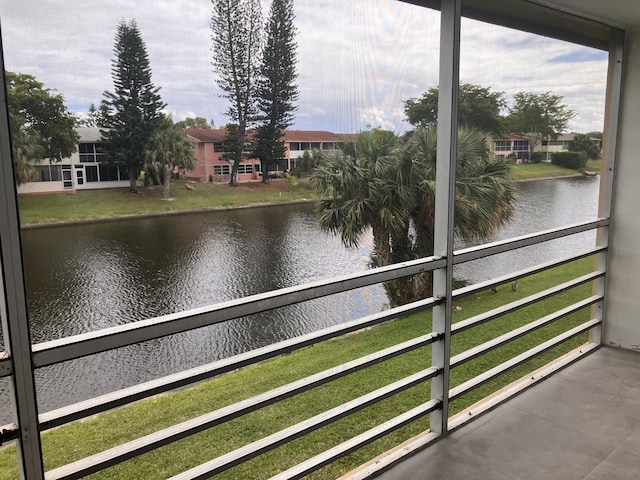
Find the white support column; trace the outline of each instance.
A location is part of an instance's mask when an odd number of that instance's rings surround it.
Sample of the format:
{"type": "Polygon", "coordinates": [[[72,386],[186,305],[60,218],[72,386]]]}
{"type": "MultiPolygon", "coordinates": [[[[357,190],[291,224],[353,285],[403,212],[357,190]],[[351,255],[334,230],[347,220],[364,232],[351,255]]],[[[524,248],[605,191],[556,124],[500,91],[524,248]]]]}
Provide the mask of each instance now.
{"type": "MultiPolygon", "coordinates": [[[[601,174],[598,216],[607,218],[611,216],[617,149],[618,125],[620,110],[620,103],[622,83],[622,75],[624,51],[624,32],[612,29],[610,42],[608,72],[607,79],[605,120],[603,140],[603,162],[601,174]]],[[[598,230],[596,242],[598,246],[609,246],[609,227],[598,230]]],[[[601,253],[596,256],[595,263],[595,270],[607,271],[607,253],[601,253]]],[[[603,327],[602,325],[590,331],[590,341],[594,343],[603,343],[603,327]]],[[[592,307],[591,317],[595,319],[604,320],[604,301],[592,307]]],[[[593,294],[604,295],[606,288],[606,276],[594,282],[593,294]]]]}
{"type": "Polygon", "coordinates": [[[440,58],[438,114],[435,219],[434,246],[434,255],[447,259],[447,267],[433,271],[433,293],[435,298],[441,298],[442,302],[433,309],[433,331],[443,334],[442,340],[433,344],[432,353],[432,365],[442,368],[442,373],[431,382],[431,398],[442,400],[442,409],[430,416],[430,429],[440,435],[447,433],[450,357],[451,317],[452,312],[451,299],[453,272],[453,250],[454,232],[453,227],[455,192],[455,173],[457,138],[457,117],[459,78],[460,40],[460,22],[461,0],[442,0],[441,7],[440,58]]]}
{"type": "Polygon", "coordinates": [[[16,188],[10,140],[7,99],[5,86],[3,49],[0,43],[0,64],[2,68],[2,81],[0,85],[0,257],[2,265],[0,311],[5,348],[11,356],[13,365],[12,386],[12,394],[16,416],[15,420],[20,430],[17,449],[21,478],[32,480],[44,480],[44,469],[42,460],[35,385],[31,357],[31,345],[26,306],[26,300],[23,275],[16,188]]]}

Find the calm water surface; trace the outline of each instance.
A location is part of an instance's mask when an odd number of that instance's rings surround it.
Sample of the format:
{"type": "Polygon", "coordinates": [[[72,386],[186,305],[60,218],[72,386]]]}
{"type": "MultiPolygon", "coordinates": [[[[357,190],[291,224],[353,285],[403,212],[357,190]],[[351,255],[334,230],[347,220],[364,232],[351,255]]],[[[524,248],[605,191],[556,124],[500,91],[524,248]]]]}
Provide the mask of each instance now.
{"type": "MultiPolygon", "coordinates": [[[[35,343],[50,340],[320,279],[367,269],[372,240],[367,236],[358,249],[345,249],[337,238],[321,232],[310,205],[293,205],[24,231],[22,236],[32,336],[35,343]]],[[[380,310],[387,302],[381,286],[373,286],[192,331],[41,369],[36,372],[40,411],[50,410],[70,403],[196,366],[380,310]]],[[[520,183],[520,199],[515,221],[500,232],[499,239],[596,218],[599,178],[580,178],[520,183]]],[[[457,267],[455,277],[472,281],[480,281],[593,245],[595,234],[589,233],[553,242],[543,247],[529,247],[517,253],[503,254],[457,267]]],[[[0,423],[6,423],[10,417],[7,383],[0,384],[0,423]]]]}

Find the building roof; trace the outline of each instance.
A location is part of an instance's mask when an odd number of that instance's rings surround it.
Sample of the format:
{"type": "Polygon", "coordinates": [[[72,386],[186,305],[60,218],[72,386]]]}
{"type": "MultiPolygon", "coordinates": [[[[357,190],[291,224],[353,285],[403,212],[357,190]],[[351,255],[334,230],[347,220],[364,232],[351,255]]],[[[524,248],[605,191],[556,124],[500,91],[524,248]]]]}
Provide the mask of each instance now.
{"type": "Polygon", "coordinates": [[[286,130],[284,133],[284,142],[341,142],[352,139],[347,137],[355,135],[353,134],[337,134],[332,132],[326,131],[291,130],[286,130]]]}
{"type": "Polygon", "coordinates": [[[199,142],[211,143],[214,142],[223,142],[226,137],[227,131],[223,129],[196,129],[188,128],[184,131],[186,131],[187,135],[193,139],[199,142]]]}
{"type": "Polygon", "coordinates": [[[557,136],[556,140],[569,141],[573,141],[575,137],[575,134],[571,133],[567,134],[561,134],[557,136]]]}
{"type": "Polygon", "coordinates": [[[514,140],[519,140],[526,141],[530,140],[526,137],[510,134],[509,135],[501,136],[489,136],[489,140],[492,141],[499,141],[514,140]]]}
{"type": "Polygon", "coordinates": [[[84,143],[100,143],[102,140],[101,128],[77,127],[75,129],[79,136],[79,142],[84,143]]]}
{"type": "MultiPolygon", "coordinates": [[[[284,130],[284,142],[333,142],[354,141],[358,134],[337,134],[332,132],[326,131],[292,130],[284,130]]],[[[225,140],[227,131],[223,129],[186,129],[187,135],[196,141],[208,143],[215,142],[222,142],[225,140]]],[[[252,135],[253,131],[247,132],[249,137],[252,135]]]]}

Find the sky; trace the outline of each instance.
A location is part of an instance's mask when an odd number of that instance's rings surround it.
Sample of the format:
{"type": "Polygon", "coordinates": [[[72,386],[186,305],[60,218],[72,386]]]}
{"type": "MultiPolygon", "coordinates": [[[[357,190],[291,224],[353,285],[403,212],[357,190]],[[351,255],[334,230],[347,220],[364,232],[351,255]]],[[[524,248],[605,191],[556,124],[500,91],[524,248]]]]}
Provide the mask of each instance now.
{"type": "MultiPolygon", "coordinates": [[[[116,27],[122,19],[135,19],[148,51],[153,81],[174,120],[197,116],[213,120],[217,128],[231,121],[225,114],[228,104],[217,84],[212,62],[210,25],[212,6],[210,0],[0,0],[0,20],[6,70],[30,74],[65,97],[67,108],[81,116],[92,103],[99,104],[104,91],[113,89],[111,65],[116,27]]],[[[401,133],[411,128],[404,116],[404,101],[418,96],[438,83],[439,12],[391,0],[295,0],[298,53],[298,73],[299,99],[293,129],[354,133],[367,128],[382,127],[401,133]]],[[[607,52],[474,21],[462,19],[460,81],[503,91],[508,102],[516,92],[551,93],[562,96],[564,103],[577,114],[567,130],[584,133],[603,130],[607,52]]],[[[263,13],[266,19],[271,1],[263,0],[263,13]]]]}

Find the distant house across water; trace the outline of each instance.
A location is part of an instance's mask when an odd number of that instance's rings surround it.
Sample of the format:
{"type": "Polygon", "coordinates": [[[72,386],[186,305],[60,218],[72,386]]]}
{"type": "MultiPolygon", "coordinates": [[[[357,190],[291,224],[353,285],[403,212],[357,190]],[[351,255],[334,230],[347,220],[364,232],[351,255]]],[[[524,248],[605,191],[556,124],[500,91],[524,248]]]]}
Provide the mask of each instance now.
{"type": "MultiPolygon", "coordinates": [[[[185,178],[206,182],[230,182],[231,162],[224,157],[224,144],[227,132],[223,129],[186,129],[187,134],[193,141],[197,159],[196,169],[184,173],[185,178]]],[[[296,160],[304,155],[307,150],[317,149],[329,154],[335,153],[340,143],[346,141],[353,141],[357,135],[349,134],[338,134],[326,131],[286,130],[283,139],[286,149],[286,164],[277,169],[290,171],[296,167],[296,160]]],[[[260,180],[262,173],[259,159],[247,158],[240,164],[238,172],[238,180],[242,182],[260,180]]]]}
{"type": "MultiPolygon", "coordinates": [[[[18,186],[18,193],[41,193],[106,188],[120,188],[129,186],[129,175],[128,169],[107,164],[99,128],[83,128],[75,128],[79,136],[78,148],[71,156],[60,162],[44,160],[34,164],[39,174],[35,180],[18,186]]],[[[187,134],[193,143],[197,160],[196,169],[186,172],[180,172],[181,177],[196,181],[225,183],[230,180],[231,162],[223,158],[226,129],[186,129],[187,134]]],[[[290,130],[285,132],[284,140],[286,147],[286,165],[277,168],[289,170],[295,168],[296,160],[304,155],[305,151],[317,148],[326,153],[334,153],[342,141],[354,141],[356,135],[337,134],[325,131],[312,131],[290,130]]],[[[259,159],[248,158],[239,165],[238,178],[240,182],[256,181],[260,179],[262,174],[259,159]]]]}
{"type": "Polygon", "coordinates": [[[75,128],[79,136],[78,149],[68,158],[64,159],[60,162],[53,162],[49,160],[44,160],[34,164],[38,172],[38,176],[35,180],[18,186],[18,193],[38,193],[121,187],[129,187],[129,177],[127,169],[106,164],[101,137],[100,128],[75,128]]]}

